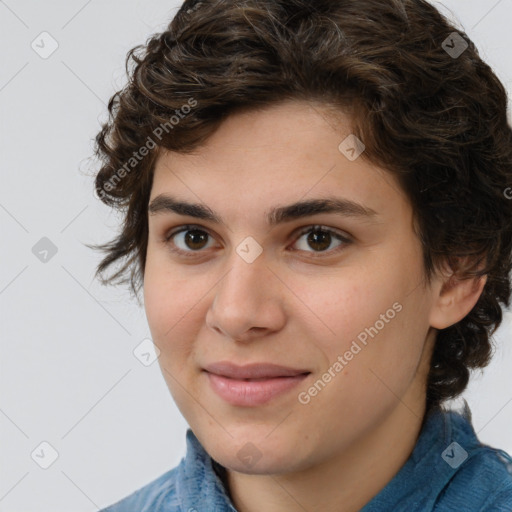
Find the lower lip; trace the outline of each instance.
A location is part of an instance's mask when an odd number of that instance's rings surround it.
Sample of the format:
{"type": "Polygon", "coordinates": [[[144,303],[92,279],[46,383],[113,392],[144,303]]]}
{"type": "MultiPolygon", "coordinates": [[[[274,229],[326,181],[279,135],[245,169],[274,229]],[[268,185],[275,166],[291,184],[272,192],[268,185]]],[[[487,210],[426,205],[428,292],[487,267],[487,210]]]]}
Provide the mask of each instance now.
{"type": "Polygon", "coordinates": [[[211,386],[216,393],[224,400],[232,405],[239,406],[256,406],[264,404],[268,402],[273,398],[292,389],[304,380],[310,374],[303,374],[291,377],[283,377],[271,378],[264,380],[250,381],[233,379],[206,372],[211,386]]]}

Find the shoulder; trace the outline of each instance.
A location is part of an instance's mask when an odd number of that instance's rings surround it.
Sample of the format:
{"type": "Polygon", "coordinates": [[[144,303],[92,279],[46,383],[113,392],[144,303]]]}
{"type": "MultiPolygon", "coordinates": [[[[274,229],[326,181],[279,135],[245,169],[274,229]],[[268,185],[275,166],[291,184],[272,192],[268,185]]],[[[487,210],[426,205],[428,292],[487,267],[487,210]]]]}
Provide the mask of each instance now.
{"type": "Polygon", "coordinates": [[[99,512],[157,512],[162,511],[169,512],[180,511],[179,503],[177,498],[176,485],[176,480],[178,467],[175,467],[126,497],[99,512]]]}
{"type": "Polygon", "coordinates": [[[512,460],[508,454],[493,448],[484,446],[470,456],[467,461],[463,463],[444,489],[436,504],[435,511],[443,511],[456,510],[463,504],[472,507],[464,510],[473,510],[481,512],[512,512],[512,460]]]}
{"type": "Polygon", "coordinates": [[[188,428],[186,436],[186,456],[182,458],[179,464],[143,487],[121,500],[99,512],[180,512],[198,510],[210,510],[236,512],[213,465],[213,460],[204,449],[192,431],[188,428]]]}
{"type": "Polygon", "coordinates": [[[456,414],[451,414],[452,436],[453,443],[443,452],[445,461],[454,465],[454,471],[439,497],[434,510],[437,512],[462,509],[470,511],[489,512],[512,512],[512,458],[505,451],[480,443],[474,431],[470,419],[456,414]]]}

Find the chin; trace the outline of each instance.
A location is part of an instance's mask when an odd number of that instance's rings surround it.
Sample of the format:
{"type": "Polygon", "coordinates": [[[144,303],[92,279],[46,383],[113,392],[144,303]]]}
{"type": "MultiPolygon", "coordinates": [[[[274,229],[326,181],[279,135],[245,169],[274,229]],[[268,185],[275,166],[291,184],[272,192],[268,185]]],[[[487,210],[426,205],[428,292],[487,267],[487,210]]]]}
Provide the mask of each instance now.
{"type": "Polygon", "coordinates": [[[293,443],[288,444],[280,440],[271,441],[263,436],[247,436],[241,437],[235,436],[227,441],[212,440],[212,442],[203,445],[212,458],[229,470],[246,474],[281,474],[300,469],[301,463],[301,457],[293,443]],[[258,443],[257,439],[262,439],[258,443]]]}
{"type": "Polygon", "coordinates": [[[229,470],[240,473],[254,475],[259,475],[280,474],[287,473],[295,469],[291,461],[284,459],[276,460],[275,454],[271,456],[271,460],[269,460],[269,455],[262,454],[262,456],[252,464],[240,461],[238,457],[231,454],[223,454],[226,455],[214,459],[220,464],[229,470]]]}

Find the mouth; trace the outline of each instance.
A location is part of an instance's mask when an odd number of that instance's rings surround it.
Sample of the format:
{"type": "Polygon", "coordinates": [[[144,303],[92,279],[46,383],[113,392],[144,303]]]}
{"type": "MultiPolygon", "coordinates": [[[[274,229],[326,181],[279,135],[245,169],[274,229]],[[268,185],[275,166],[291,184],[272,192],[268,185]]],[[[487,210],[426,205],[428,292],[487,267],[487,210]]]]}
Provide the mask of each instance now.
{"type": "Polygon", "coordinates": [[[242,380],[261,380],[280,377],[294,377],[306,373],[311,373],[306,369],[300,369],[278,365],[271,363],[253,363],[245,365],[237,365],[228,361],[222,361],[205,366],[204,370],[210,373],[233,379],[242,380]]]}
{"type": "Polygon", "coordinates": [[[239,366],[229,362],[224,361],[210,365],[203,369],[213,390],[218,396],[231,405],[239,406],[252,407],[265,404],[274,398],[289,391],[305,379],[311,372],[305,369],[298,369],[267,363],[255,363],[243,366],[239,366]]]}

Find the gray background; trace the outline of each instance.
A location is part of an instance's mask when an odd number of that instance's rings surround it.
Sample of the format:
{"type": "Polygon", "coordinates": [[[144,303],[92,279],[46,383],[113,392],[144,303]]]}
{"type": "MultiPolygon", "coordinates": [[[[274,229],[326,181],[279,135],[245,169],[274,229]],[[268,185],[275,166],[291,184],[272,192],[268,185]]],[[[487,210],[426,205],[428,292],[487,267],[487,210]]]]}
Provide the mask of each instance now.
{"type": "MultiPolygon", "coordinates": [[[[0,512],[58,511],[93,511],[119,500],[176,465],[184,454],[186,423],[172,401],[156,362],[145,367],[132,352],[150,334],[143,309],[130,299],[127,289],[104,288],[92,278],[100,254],[85,247],[84,243],[98,243],[111,239],[120,219],[92,195],[92,175],[97,167],[92,157],[92,140],[106,116],[106,103],[114,91],[124,84],[124,59],[127,51],[164,27],[180,5],[175,1],[102,0],[34,1],[0,0],[0,133],[1,163],[0,218],[2,238],[0,248],[1,399],[0,404],[0,512]],[[42,47],[40,33],[46,30],[60,46],[45,60],[30,47],[33,40],[42,47]],[[33,253],[33,247],[45,236],[57,247],[57,253],[43,262],[33,253]],[[58,459],[46,470],[39,466],[51,461],[51,450],[40,443],[47,442],[58,452],[58,459]]],[[[510,311],[495,338],[498,345],[494,360],[483,376],[476,373],[465,396],[473,411],[475,428],[482,441],[512,453],[512,346],[511,342],[512,318],[510,311]]],[[[450,8],[510,92],[512,81],[512,63],[510,59],[512,0],[452,0],[437,4],[445,14],[450,8]]],[[[47,38],[41,51],[51,49],[51,40],[47,38]]]]}

